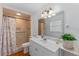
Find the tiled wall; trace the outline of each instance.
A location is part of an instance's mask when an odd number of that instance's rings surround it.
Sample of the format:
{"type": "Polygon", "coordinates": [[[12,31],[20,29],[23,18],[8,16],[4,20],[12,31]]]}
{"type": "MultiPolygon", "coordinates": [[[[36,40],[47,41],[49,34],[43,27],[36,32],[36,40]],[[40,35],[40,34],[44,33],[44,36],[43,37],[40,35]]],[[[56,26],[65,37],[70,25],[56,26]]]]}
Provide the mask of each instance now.
{"type": "Polygon", "coordinates": [[[16,19],[16,45],[19,46],[23,44],[24,43],[29,41],[28,37],[30,33],[30,25],[29,21],[21,19],[16,19]]]}

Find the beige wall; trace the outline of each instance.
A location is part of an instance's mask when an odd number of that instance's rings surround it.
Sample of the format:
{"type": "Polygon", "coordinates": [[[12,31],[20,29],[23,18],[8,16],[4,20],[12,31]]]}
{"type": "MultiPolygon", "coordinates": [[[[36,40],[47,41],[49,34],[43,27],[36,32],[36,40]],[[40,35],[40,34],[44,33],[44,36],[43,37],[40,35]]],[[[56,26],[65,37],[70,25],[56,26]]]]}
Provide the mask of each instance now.
{"type": "Polygon", "coordinates": [[[19,46],[24,43],[29,41],[29,37],[28,37],[30,34],[30,21],[21,19],[16,19],[16,42],[17,46],[19,46]]]}

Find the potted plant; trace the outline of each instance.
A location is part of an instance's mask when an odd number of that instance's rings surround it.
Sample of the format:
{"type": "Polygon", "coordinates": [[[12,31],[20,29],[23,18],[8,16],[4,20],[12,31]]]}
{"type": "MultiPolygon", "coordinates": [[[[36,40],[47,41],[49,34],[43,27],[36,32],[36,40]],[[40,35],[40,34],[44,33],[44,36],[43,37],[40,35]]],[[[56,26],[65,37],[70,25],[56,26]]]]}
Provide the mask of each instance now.
{"type": "Polygon", "coordinates": [[[72,49],[74,45],[73,41],[75,41],[76,40],[74,36],[71,34],[67,34],[67,33],[63,35],[62,34],[62,38],[64,42],[63,43],[64,48],[72,49]]]}

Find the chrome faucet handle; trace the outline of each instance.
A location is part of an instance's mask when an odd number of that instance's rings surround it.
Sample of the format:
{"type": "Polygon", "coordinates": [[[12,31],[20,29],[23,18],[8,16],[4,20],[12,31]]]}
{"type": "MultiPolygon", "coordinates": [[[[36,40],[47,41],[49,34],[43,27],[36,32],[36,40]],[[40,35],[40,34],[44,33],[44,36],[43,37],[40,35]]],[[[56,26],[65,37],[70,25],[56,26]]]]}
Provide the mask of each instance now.
{"type": "Polygon", "coordinates": [[[42,39],[44,36],[42,32],[41,37],[42,39]]]}

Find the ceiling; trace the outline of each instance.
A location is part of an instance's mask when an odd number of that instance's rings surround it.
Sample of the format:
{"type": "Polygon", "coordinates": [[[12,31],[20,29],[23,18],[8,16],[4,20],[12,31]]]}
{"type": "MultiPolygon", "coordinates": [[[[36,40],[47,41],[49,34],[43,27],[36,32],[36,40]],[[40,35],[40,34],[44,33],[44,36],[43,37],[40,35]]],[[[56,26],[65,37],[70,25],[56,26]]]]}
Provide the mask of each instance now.
{"type": "Polygon", "coordinates": [[[58,7],[57,8],[57,11],[59,7],[60,9],[62,8],[58,5],[64,6],[62,5],[67,5],[65,6],[69,5],[67,6],[72,5],[79,5],[79,4],[75,3],[77,4],[73,3],[75,4],[67,4],[69,3],[63,4],[58,4],[57,2],[57,6],[56,6],[56,2],[55,5],[53,4],[55,3],[49,3],[51,4],[47,3],[2,3],[4,4],[13,8],[14,8],[25,11],[29,12],[33,14],[41,12],[41,10],[49,5],[50,6],[54,6],[58,7]]]}
{"type": "Polygon", "coordinates": [[[47,3],[4,3],[4,4],[13,8],[15,8],[21,10],[30,12],[34,14],[34,13],[39,12],[40,12],[43,7],[47,5],[47,3]]]}

